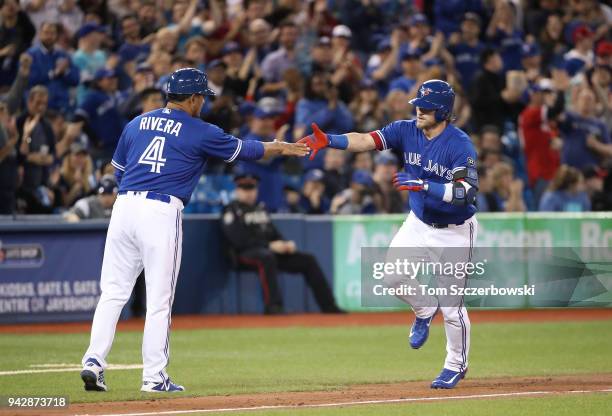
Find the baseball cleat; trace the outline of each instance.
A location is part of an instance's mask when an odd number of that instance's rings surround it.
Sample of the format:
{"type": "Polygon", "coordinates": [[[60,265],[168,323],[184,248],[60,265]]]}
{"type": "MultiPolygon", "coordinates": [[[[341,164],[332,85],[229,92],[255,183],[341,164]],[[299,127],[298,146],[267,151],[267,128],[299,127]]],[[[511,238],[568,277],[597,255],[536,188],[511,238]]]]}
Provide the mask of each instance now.
{"type": "Polygon", "coordinates": [[[97,360],[90,358],[86,360],[86,361],[82,371],[81,370],[80,376],[84,383],[84,387],[86,391],[107,391],[108,389],[105,383],[104,375],[104,371],[97,360]]]}
{"type": "Polygon", "coordinates": [[[439,376],[432,382],[431,387],[433,389],[451,389],[455,387],[461,379],[465,378],[466,372],[467,374],[467,369],[461,372],[458,372],[444,368],[443,369],[439,376]]]}
{"type": "Polygon", "coordinates": [[[414,323],[411,328],[409,337],[410,345],[413,349],[417,349],[424,345],[428,338],[429,332],[429,328],[434,317],[435,317],[437,310],[431,317],[427,318],[420,318],[416,317],[414,323]]]}
{"type": "Polygon", "coordinates": [[[144,381],[140,391],[144,392],[159,393],[162,392],[181,392],[186,390],[183,386],[172,383],[170,379],[168,379],[163,382],[152,382],[144,381]]]}

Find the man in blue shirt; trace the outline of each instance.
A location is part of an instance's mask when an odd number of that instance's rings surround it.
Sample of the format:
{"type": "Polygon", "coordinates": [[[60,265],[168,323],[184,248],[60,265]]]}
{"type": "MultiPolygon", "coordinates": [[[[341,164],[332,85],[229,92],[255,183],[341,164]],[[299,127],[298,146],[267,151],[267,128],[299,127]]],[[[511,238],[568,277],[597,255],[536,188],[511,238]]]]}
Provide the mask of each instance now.
{"type": "Polygon", "coordinates": [[[567,111],[559,117],[560,123],[559,125],[563,142],[561,155],[562,163],[579,169],[580,170],[586,167],[596,165],[600,165],[602,157],[609,156],[602,145],[608,145],[611,143],[608,130],[604,123],[596,118],[594,113],[596,101],[594,93],[589,89],[583,89],[577,97],[576,112],[567,111]]]}
{"type": "Polygon", "coordinates": [[[43,23],[40,29],[39,38],[39,44],[30,48],[28,52],[32,57],[32,65],[30,75],[30,86],[38,85],[40,84],[46,86],[49,92],[49,108],[60,111],[66,112],[70,107],[70,88],[78,85],[79,81],[79,70],[72,62],[70,57],[65,51],[54,48],[58,38],[58,31],[56,23],[43,23]]]}
{"type": "Polygon", "coordinates": [[[461,27],[460,40],[449,47],[449,52],[453,55],[455,62],[455,67],[461,77],[462,86],[465,91],[469,91],[474,77],[480,69],[480,58],[481,54],[484,49],[484,45],[479,39],[481,23],[481,19],[477,14],[469,12],[465,14],[461,27]]]}
{"type": "Polygon", "coordinates": [[[117,77],[114,70],[102,68],[94,74],[94,88],[87,92],[83,101],[75,113],[75,121],[83,124],[91,142],[95,143],[95,148],[91,149],[94,159],[101,161],[107,161],[111,158],[126,121],[119,109],[120,103],[126,99],[125,94],[117,91],[117,77]]]}
{"type": "MultiPolygon", "coordinates": [[[[283,192],[283,188],[284,184],[281,169],[283,163],[285,159],[281,157],[277,157],[263,161],[240,161],[237,165],[237,170],[242,173],[247,174],[253,174],[259,178],[259,183],[258,202],[263,202],[269,212],[275,212],[279,210],[283,204],[284,197],[283,192]]],[[[267,142],[274,141],[277,131],[275,127],[275,121],[280,113],[276,110],[272,108],[266,108],[259,106],[254,112],[251,124],[251,130],[245,139],[267,142]]]]}
{"type": "MultiPolygon", "coordinates": [[[[423,262],[426,255],[429,261],[438,262],[464,263],[471,261],[472,249],[476,237],[477,227],[475,202],[478,185],[476,166],[477,154],[468,135],[450,123],[455,94],[447,81],[431,80],[421,84],[416,98],[410,101],[417,109],[417,120],[399,120],[371,133],[326,134],[313,125],[314,134],[298,141],[309,144],[313,154],[326,147],[345,149],[355,152],[392,149],[402,153],[405,162],[404,171],[395,175],[394,184],[398,190],[408,190],[412,211],[391,242],[390,248],[401,248],[402,256],[409,256],[396,261],[423,262]],[[454,247],[454,250],[434,250],[440,248],[454,247]]],[[[417,317],[410,333],[410,346],[415,349],[420,348],[428,338],[430,324],[438,310],[442,311],[447,339],[447,355],[442,372],[431,384],[431,388],[453,388],[464,377],[468,367],[467,360],[470,342],[470,324],[462,296],[434,297],[415,290],[414,294],[398,295],[401,300],[411,305],[417,317]]],[[[387,286],[397,289],[406,286],[414,287],[416,275],[388,275],[384,281],[387,286]]],[[[437,287],[465,286],[465,276],[442,273],[436,277],[437,287]]]]}
{"type": "Polygon", "coordinates": [[[420,60],[421,54],[417,51],[404,51],[401,55],[401,60],[402,76],[398,77],[391,81],[389,88],[389,92],[398,89],[408,94],[415,86],[417,77],[422,69],[422,66],[420,60]]]}
{"type": "Polygon", "coordinates": [[[204,122],[198,117],[206,96],[212,95],[205,73],[193,68],[184,68],[173,72],[166,85],[168,106],[138,116],[127,125],[122,133],[112,160],[119,186],[119,195],[113,209],[107,236],[101,275],[101,295],[93,320],[90,345],[82,360],[83,368],[81,375],[86,390],[107,391],[103,373],[107,365],[106,358],[111,348],[119,316],[132,291],[136,279],[144,267],[147,293],[147,311],[143,341],[143,381],[141,392],[171,392],[184,391],[183,386],[172,383],[166,371],[169,359],[169,330],[174,292],[180,267],[182,238],[181,223],[183,205],[188,202],[208,159],[212,157],[220,158],[229,163],[235,160],[253,160],[277,155],[304,156],[309,151],[305,145],[274,142],[244,141],[225,133],[218,127],[204,122]]]}

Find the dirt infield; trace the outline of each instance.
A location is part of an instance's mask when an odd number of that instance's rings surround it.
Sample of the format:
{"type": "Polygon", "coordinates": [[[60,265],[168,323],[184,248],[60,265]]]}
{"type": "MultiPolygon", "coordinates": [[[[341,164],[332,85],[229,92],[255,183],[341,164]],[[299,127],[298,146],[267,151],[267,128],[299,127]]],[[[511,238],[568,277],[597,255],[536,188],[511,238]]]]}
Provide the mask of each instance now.
{"type": "MultiPolygon", "coordinates": [[[[571,394],[591,392],[605,392],[612,395],[612,374],[542,377],[530,377],[495,379],[466,379],[454,390],[431,390],[426,382],[408,382],[388,384],[356,385],[330,391],[292,392],[201,397],[121,402],[112,402],[75,404],[61,411],[45,411],[44,415],[105,415],[154,414],[158,412],[195,413],[195,411],[210,412],[217,410],[230,414],[242,410],[318,407],[337,407],[364,404],[398,403],[469,399],[489,399],[505,397],[540,396],[555,394],[571,394]]],[[[20,411],[19,415],[35,414],[20,411]]]]}
{"type": "MultiPolygon", "coordinates": [[[[255,315],[179,315],[172,318],[172,330],[214,328],[265,328],[299,326],[323,327],[332,326],[347,326],[408,325],[412,323],[413,315],[409,312],[383,312],[379,313],[354,313],[342,315],[302,314],[269,316],[255,315]]],[[[612,309],[564,308],[560,309],[498,310],[470,310],[470,318],[473,323],[500,322],[533,322],[603,320],[612,320],[612,309]]],[[[0,325],[0,333],[69,333],[88,332],[91,326],[90,322],[72,323],[30,324],[0,325]]],[[[119,323],[118,330],[123,331],[129,331],[142,330],[144,326],[144,319],[130,319],[119,323]]],[[[443,318],[439,315],[434,322],[440,324],[443,318]]]]}
{"type": "MultiPolygon", "coordinates": [[[[324,391],[267,393],[220,396],[169,398],[141,401],[89,403],[75,404],[66,409],[54,411],[45,410],[44,415],[102,415],[155,414],[159,412],[201,411],[210,412],[223,409],[225,414],[242,410],[291,408],[296,407],[334,407],[361,404],[395,403],[448,400],[568,394],[583,392],[605,392],[612,395],[612,374],[583,375],[544,377],[528,377],[497,379],[465,379],[458,389],[447,391],[431,390],[427,381],[345,386],[324,391]]],[[[414,317],[408,312],[379,313],[336,315],[304,314],[300,315],[266,316],[243,315],[239,316],[178,316],[173,319],[173,329],[286,327],[291,326],[315,326],[320,327],[374,325],[409,325],[414,317]]],[[[612,309],[541,309],[537,310],[476,310],[469,312],[473,323],[510,322],[612,320],[612,309]]],[[[0,333],[72,333],[89,331],[90,323],[11,325],[0,326],[0,333]]],[[[142,331],[144,321],[140,318],[119,323],[119,331],[142,331]]],[[[16,414],[20,415],[41,414],[24,411],[7,413],[0,408],[0,415],[16,414]]],[[[441,318],[437,317],[436,323],[441,325],[441,318]]]]}

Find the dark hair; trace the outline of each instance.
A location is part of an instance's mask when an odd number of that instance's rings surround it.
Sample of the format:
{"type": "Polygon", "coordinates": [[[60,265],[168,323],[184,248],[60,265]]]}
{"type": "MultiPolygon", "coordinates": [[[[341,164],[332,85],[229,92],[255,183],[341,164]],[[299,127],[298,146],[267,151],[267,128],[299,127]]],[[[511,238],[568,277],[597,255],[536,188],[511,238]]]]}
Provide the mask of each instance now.
{"type": "Polygon", "coordinates": [[[322,78],[326,84],[329,83],[329,73],[325,71],[316,71],[311,74],[311,77],[307,81],[305,87],[304,94],[305,98],[310,99],[316,99],[325,98],[314,92],[312,88],[313,80],[316,78],[322,78]]]}
{"type": "Polygon", "coordinates": [[[495,55],[498,54],[498,51],[494,49],[490,48],[486,48],[481,52],[480,57],[480,62],[481,66],[482,66],[486,65],[490,58],[495,55]]]}
{"type": "Polygon", "coordinates": [[[582,174],[579,170],[573,167],[566,165],[561,165],[558,169],[549,186],[549,190],[554,191],[563,191],[567,190],[580,181],[582,174]]]}
{"type": "Polygon", "coordinates": [[[121,24],[125,23],[123,22],[130,19],[134,19],[138,21],[138,17],[134,14],[128,14],[124,16],[120,19],[121,24]]]}
{"type": "Polygon", "coordinates": [[[190,98],[193,94],[177,94],[169,93],[168,92],[167,97],[168,102],[183,102],[190,98]]]}
{"type": "Polygon", "coordinates": [[[47,26],[51,26],[54,28],[59,35],[60,29],[60,24],[59,26],[56,22],[50,21],[43,21],[40,26],[40,29],[38,30],[42,30],[43,27],[47,26]]]}
{"type": "Polygon", "coordinates": [[[141,102],[147,99],[152,95],[158,94],[162,96],[162,99],[164,95],[163,91],[157,88],[153,87],[148,87],[141,91],[139,95],[139,98],[141,102]]]}
{"type": "Polygon", "coordinates": [[[53,121],[61,117],[62,118],[64,118],[64,115],[60,112],[56,110],[52,109],[48,109],[45,114],[46,118],[50,121],[53,121]]]}
{"type": "Polygon", "coordinates": [[[488,124],[486,125],[485,125],[481,128],[480,133],[481,136],[487,133],[492,133],[498,136],[501,136],[501,134],[500,130],[496,125],[488,124]]]}
{"type": "Polygon", "coordinates": [[[288,19],[284,20],[279,24],[279,31],[282,31],[282,29],[287,28],[297,28],[297,25],[292,21],[288,19]]]}
{"type": "Polygon", "coordinates": [[[182,64],[187,67],[190,63],[185,57],[181,55],[178,55],[174,57],[171,62],[171,65],[182,64]]]}

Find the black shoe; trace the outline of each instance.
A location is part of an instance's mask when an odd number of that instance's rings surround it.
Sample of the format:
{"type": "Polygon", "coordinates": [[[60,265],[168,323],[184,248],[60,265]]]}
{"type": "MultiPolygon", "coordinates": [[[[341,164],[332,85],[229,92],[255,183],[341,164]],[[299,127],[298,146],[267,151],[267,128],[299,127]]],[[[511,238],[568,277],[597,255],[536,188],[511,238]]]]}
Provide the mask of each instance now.
{"type": "Polygon", "coordinates": [[[269,305],[265,307],[264,314],[267,315],[277,315],[282,314],[284,313],[284,309],[282,305],[269,305]]]}
{"type": "Polygon", "coordinates": [[[337,306],[333,306],[332,308],[329,308],[322,311],[322,313],[327,314],[347,314],[348,312],[342,309],[337,306]]]}

